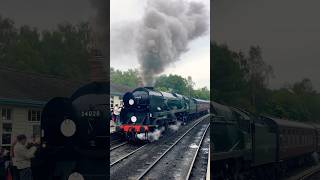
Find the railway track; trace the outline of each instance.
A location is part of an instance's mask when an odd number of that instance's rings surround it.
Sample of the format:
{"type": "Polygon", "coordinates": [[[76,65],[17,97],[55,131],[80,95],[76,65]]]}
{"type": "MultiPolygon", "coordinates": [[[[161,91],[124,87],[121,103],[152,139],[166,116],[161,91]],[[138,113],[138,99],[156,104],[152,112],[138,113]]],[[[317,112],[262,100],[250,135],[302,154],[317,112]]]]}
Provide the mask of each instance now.
{"type": "Polygon", "coordinates": [[[127,143],[125,145],[124,142],[121,146],[121,144],[115,148],[113,148],[113,150],[117,150],[119,152],[112,153],[115,151],[110,151],[110,167],[111,167],[125,159],[132,155],[138,151],[146,146],[147,144],[140,146],[134,146],[127,143]],[[122,153],[125,152],[124,154],[122,153]],[[128,146],[125,146],[126,145],[128,146]]]}
{"type": "Polygon", "coordinates": [[[110,143],[111,146],[119,143],[120,141],[120,137],[119,139],[114,140],[113,139],[110,143]]]}
{"type": "Polygon", "coordinates": [[[287,180],[316,180],[320,179],[320,165],[315,165],[317,166],[314,166],[303,171],[296,175],[286,179],[287,180]]]}
{"type": "Polygon", "coordinates": [[[208,133],[209,124],[206,128],[205,132],[202,136],[195,154],[194,155],[193,159],[188,171],[187,178],[185,179],[205,179],[207,172],[207,168],[204,167],[204,165],[206,166],[208,165],[210,142],[210,133],[208,133]]]}
{"type": "MultiPolygon", "coordinates": [[[[182,126],[178,131],[169,133],[164,135],[164,137],[159,140],[149,144],[147,144],[142,147],[135,150],[134,152],[130,153],[118,160],[117,161],[115,157],[113,161],[111,159],[110,170],[110,179],[142,179],[145,177],[141,175],[149,172],[152,168],[151,165],[160,157],[162,157],[167,156],[162,154],[170,152],[169,148],[171,149],[181,140],[186,136],[191,137],[195,137],[191,135],[196,133],[197,135],[198,131],[193,129],[197,128],[198,130],[202,129],[200,137],[197,136],[198,140],[200,140],[209,122],[209,114],[198,119],[186,126],[182,126]],[[193,130],[194,133],[187,135],[193,130]],[[204,122],[205,119],[208,122],[204,122]],[[197,126],[201,124],[201,127],[197,126]],[[133,157],[132,154],[136,154],[133,157]],[[130,171],[127,170],[130,169],[130,171]]],[[[120,148],[115,150],[118,151],[122,148],[120,148]]],[[[112,158],[112,154],[110,157],[112,158]]]]}
{"type": "Polygon", "coordinates": [[[114,150],[118,148],[127,144],[129,143],[127,142],[123,142],[119,144],[116,144],[110,147],[110,151],[114,150]]]}
{"type": "MultiPolygon", "coordinates": [[[[146,169],[141,172],[139,176],[137,176],[136,180],[146,179],[150,179],[154,177],[155,177],[152,173],[149,175],[148,175],[151,170],[156,166],[176,147],[187,135],[191,135],[190,132],[195,132],[193,131],[200,123],[202,126],[201,122],[203,121],[200,121],[194,125],[178,139],[172,144],[156,159],[152,162],[149,163],[150,165],[146,167],[146,169]]],[[[201,129],[203,134],[201,137],[200,142],[197,144],[191,144],[195,146],[196,148],[196,152],[193,158],[192,157],[192,162],[190,166],[191,167],[186,168],[189,169],[188,172],[187,176],[185,178],[186,180],[189,179],[190,174],[197,155],[198,151],[206,133],[208,129],[209,125],[205,125],[204,128],[201,129]]],[[[158,173],[160,171],[155,170],[154,172],[158,173]]],[[[176,179],[180,179],[178,176],[174,178],[176,179]]],[[[177,162],[174,163],[178,164],[177,162]]],[[[170,174],[172,173],[167,173],[170,174]]]]}

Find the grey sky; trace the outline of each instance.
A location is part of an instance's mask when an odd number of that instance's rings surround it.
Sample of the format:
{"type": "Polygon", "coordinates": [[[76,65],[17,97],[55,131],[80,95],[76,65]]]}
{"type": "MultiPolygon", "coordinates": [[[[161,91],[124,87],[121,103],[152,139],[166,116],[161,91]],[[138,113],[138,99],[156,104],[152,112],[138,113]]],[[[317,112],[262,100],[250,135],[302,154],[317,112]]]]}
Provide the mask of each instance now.
{"type": "Polygon", "coordinates": [[[89,17],[93,16],[95,12],[90,4],[88,0],[26,0],[0,0],[0,14],[3,16],[8,17],[14,20],[17,25],[25,24],[37,27],[40,29],[47,29],[53,28],[59,23],[66,21],[77,23],[83,21],[88,21],[89,17]]]}
{"type": "Polygon", "coordinates": [[[251,45],[258,45],[262,47],[264,60],[273,66],[276,78],[270,80],[270,87],[280,87],[285,83],[292,83],[300,80],[305,77],[310,78],[317,90],[320,90],[320,73],[319,69],[320,65],[320,52],[319,48],[320,40],[320,23],[318,23],[320,15],[319,6],[320,8],[320,1],[314,0],[305,1],[291,0],[244,0],[240,1],[230,0],[215,0],[213,6],[213,39],[219,43],[224,43],[235,50],[246,50],[251,45]]]}
{"type": "MultiPolygon", "coordinates": [[[[178,74],[184,77],[191,76],[193,80],[196,84],[196,88],[203,87],[205,86],[210,87],[210,50],[209,39],[210,41],[209,28],[208,33],[204,36],[193,41],[189,45],[189,51],[183,54],[180,58],[180,60],[175,63],[168,68],[166,70],[163,74],[178,74]]],[[[147,0],[111,0],[110,6],[111,10],[111,36],[120,31],[114,30],[117,25],[122,24],[130,24],[134,30],[135,23],[133,22],[139,21],[143,15],[144,9],[146,5],[147,0]],[[124,11],[122,8],[126,7],[124,11]]],[[[111,66],[120,69],[125,70],[131,68],[138,68],[139,66],[136,54],[132,48],[130,48],[132,45],[130,41],[130,35],[128,42],[128,38],[125,38],[127,47],[122,46],[123,42],[119,39],[111,40],[111,57],[110,62],[111,66]]],[[[206,4],[209,11],[210,0],[188,0],[191,1],[200,1],[206,4]]],[[[131,32],[121,33],[125,36],[131,32]]],[[[208,15],[208,27],[209,25],[209,13],[208,15]]]]}
{"type": "MultiPolygon", "coordinates": [[[[88,0],[56,0],[52,1],[46,0],[0,0],[0,15],[13,19],[18,26],[25,24],[33,26],[42,29],[48,29],[55,28],[57,24],[66,21],[73,23],[77,23],[82,21],[86,21],[93,16],[95,12],[88,0]]],[[[195,40],[189,44],[190,51],[181,56],[181,61],[179,61],[167,69],[165,73],[167,74],[172,73],[179,74],[185,77],[190,75],[196,83],[196,87],[210,86],[210,61],[209,32],[207,35],[195,40]]],[[[118,22],[124,20],[128,21],[138,19],[141,17],[145,0],[111,0],[111,23],[118,22]],[[116,2],[116,6],[112,5],[112,2],[116,2]]],[[[123,61],[123,56],[117,60],[111,59],[111,65],[113,65],[117,68],[123,69],[127,69],[130,67],[137,67],[138,63],[121,63],[121,65],[113,62],[123,61]]],[[[201,1],[207,4],[209,9],[210,0],[191,0],[194,1],[201,1]]],[[[127,57],[133,57],[132,54],[127,54],[127,57]]]]}

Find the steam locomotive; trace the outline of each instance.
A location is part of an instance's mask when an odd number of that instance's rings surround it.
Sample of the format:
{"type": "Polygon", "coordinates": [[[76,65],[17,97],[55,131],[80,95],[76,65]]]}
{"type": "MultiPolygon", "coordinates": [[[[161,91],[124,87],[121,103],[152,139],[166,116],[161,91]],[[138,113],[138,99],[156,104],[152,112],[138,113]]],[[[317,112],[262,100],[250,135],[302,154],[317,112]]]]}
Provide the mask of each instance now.
{"type": "Polygon", "coordinates": [[[109,89],[106,83],[98,82],[94,82],[79,88],[70,98],[62,97],[56,97],[49,101],[43,109],[41,123],[41,148],[35,156],[39,159],[43,176],[38,179],[47,179],[50,177],[54,177],[58,179],[105,179],[108,171],[106,164],[109,160],[107,150],[109,146],[107,129],[110,116],[108,109],[109,107],[109,89]]]}
{"type": "Polygon", "coordinates": [[[320,152],[320,130],[319,125],[296,122],[263,115],[257,115],[241,109],[227,106],[211,102],[212,107],[211,112],[214,115],[211,121],[211,147],[212,160],[214,165],[212,171],[214,178],[218,180],[231,179],[279,179],[288,175],[289,171],[300,166],[311,164],[316,160],[315,155],[320,152]]]}
{"type": "Polygon", "coordinates": [[[137,135],[144,134],[145,138],[143,139],[148,140],[148,133],[151,133],[163,127],[167,129],[170,124],[175,124],[179,121],[185,123],[189,120],[196,117],[209,113],[209,101],[202,100],[198,99],[190,98],[179,94],[157,91],[152,87],[139,87],[131,92],[127,92],[123,97],[124,106],[120,114],[120,118],[121,124],[117,129],[117,131],[123,134],[127,140],[132,141],[138,140],[137,135]]]}

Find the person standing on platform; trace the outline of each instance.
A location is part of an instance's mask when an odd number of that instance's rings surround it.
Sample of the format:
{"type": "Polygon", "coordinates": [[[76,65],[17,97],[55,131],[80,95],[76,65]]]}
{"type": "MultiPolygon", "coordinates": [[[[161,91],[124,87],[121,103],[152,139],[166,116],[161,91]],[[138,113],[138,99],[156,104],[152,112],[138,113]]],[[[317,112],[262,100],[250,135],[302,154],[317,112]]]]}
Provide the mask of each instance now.
{"type": "Polygon", "coordinates": [[[19,171],[20,180],[31,180],[33,179],[32,175],[31,164],[31,158],[33,158],[35,153],[37,149],[35,146],[33,146],[29,148],[27,148],[27,139],[25,135],[20,135],[18,136],[17,137],[17,143],[14,148],[14,153],[15,161],[17,168],[19,171]]]}
{"type": "Polygon", "coordinates": [[[14,149],[17,143],[17,139],[15,139],[11,146],[10,154],[12,163],[11,166],[11,173],[13,177],[13,180],[19,180],[19,172],[16,165],[15,160],[14,153],[14,149]]]}
{"type": "Polygon", "coordinates": [[[116,125],[120,125],[120,116],[121,108],[117,105],[119,104],[116,104],[113,110],[113,114],[114,114],[116,122],[116,125]]]}

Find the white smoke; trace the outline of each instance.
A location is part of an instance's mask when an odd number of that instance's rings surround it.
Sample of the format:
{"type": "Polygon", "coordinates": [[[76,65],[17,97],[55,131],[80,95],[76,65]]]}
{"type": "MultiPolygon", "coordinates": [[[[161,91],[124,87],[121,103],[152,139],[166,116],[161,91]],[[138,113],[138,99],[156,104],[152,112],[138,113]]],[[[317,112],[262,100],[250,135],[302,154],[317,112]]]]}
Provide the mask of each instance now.
{"type": "MultiPolygon", "coordinates": [[[[171,64],[179,60],[181,54],[188,51],[188,43],[193,40],[207,33],[208,27],[207,17],[209,14],[204,4],[200,2],[181,0],[149,0],[147,3],[144,14],[141,21],[135,22],[135,26],[124,26],[121,28],[129,28],[130,30],[121,30],[117,32],[128,32],[131,36],[129,38],[116,34],[111,36],[111,41],[116,40],[121,41],[122,47],[124,49],[132,49],[127,46],[133,46],[133,49],[138,58],[138,61],[140,65],[141,74],[145,85],[153,85],[155,77],[161,73],[171,64]],[[131,30],[135,27],[137,30],[131,30]]],[[[118,52],[114,50],[110,50],[113,52],[118,52]]]]}
{"type": "Polygon", "coordinates": [[[181,122],[179,121],[176,122],[178,123],[171,125],[169,125],[169,128],[174,131],[177,131],[180,127],[181,126],[181,122]]]}
{"type": "Polygon", "coordinates": [[[145,135],[145,133],[141,133],[137,134],[138,139],[142,140],[146,140],[146,138],[148,138],[148,139],[150,142],[157,141],[159,140],[161,136],[163,131],[165,130],[163,126],[162,128],[158,129],[154,130],[156,131],[150,132],[149,132],[147,137],[145,135]]]}

